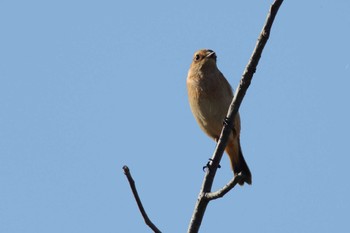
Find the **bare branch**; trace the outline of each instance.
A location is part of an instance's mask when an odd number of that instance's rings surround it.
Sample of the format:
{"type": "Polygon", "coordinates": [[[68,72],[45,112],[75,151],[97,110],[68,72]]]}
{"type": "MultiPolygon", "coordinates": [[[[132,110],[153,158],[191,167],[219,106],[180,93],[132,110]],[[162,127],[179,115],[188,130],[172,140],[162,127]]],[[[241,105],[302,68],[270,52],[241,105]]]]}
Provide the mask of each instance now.
{"type": "Polygon", "coordinates": [[[146,224],[155,232],[157,233],[161,233],[161,232],[151,221],[148,217],[146,211],[145,211],[139,196],[136,188],[135,183],[131,175],[129,168],[125,165],[124,167],[123,165],[124,174],[125,174],[127,178],[137,204],[142,215],[146,224]]]}
{"type": "Polygon", "coordinates": [[[210,201],[215,199],[223,197],[226,193],[228,193],[231,189],[235,187],[237,183],[239,183],[243,178],[244,180],[244,175],[241,174],[243,173],[239,173],[239,174],[231,179],[224,187],[219,190],[215,192],[213,192],[205,193],[204,197],[210,201]]]}
{"type": "Polygon", "coordinates": [[[226,193],[235,186],[238,180],[234,179],[227,184],[227,188],[223,187],[224,191],[219,191],[214,193],[210,193],[215,175],[227,143],[228,138],[231,132],[231,126],[236,115],[254,74],[263,50],[269,37],[271,28],[274,20],[279,8],[284,0],[275,0],[271,7],[264,26],[261,32],[254,50],[247,66],[246,67],[239,85],[228,110],[227,119],[228,124],[225,124],[223,128],[211,161],[204,178],[201,190],[198,197],[188,230],[188,233],[198,233],[206,208],[210,200],[217,198],[226,193]]]}

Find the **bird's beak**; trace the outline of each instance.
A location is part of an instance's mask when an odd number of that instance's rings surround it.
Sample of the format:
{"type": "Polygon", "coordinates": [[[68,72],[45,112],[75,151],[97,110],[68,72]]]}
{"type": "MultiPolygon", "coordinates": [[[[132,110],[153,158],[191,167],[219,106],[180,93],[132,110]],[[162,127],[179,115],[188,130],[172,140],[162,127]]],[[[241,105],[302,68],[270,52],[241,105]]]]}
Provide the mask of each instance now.
{"type": "Polygon", "coordinates": [[[215,52],[213,51],[209,53],[205,56],[209,58],[210,57],[215,57],[215,52]]]}

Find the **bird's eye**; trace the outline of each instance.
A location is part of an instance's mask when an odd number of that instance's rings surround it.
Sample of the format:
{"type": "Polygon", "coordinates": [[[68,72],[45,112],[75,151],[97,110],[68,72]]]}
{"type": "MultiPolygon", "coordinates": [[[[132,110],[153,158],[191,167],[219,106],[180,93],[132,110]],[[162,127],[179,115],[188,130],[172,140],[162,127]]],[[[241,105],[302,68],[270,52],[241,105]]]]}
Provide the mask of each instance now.
{"type": "Polygon", "coordinates": [[[197,62],[200,58],[200,55],[197,54],[195,57],[195,59],[197,62]]]}

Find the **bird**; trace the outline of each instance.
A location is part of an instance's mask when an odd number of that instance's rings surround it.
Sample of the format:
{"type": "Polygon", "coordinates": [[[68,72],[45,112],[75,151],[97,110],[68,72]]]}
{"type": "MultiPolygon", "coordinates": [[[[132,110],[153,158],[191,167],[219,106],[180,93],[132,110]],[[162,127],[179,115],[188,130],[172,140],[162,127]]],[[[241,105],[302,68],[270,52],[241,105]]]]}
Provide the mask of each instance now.
{"type": "MultiPolygon", "coordinates": [[[[217,66],[217,57],[215,51],[208,49],[202,49],[194,53],[193,59],[188,72],[186,82],[190,107],[195,119],[202,130],[211,138],[217,142],[220,136],[229,106],[233,97],[233,91],[231,86],[217,66]]],[[[240,185],[252,183],[252,176],[247,164],[243,156],[240,141],[240,135],[241,125],[239,112],[238,114],[237,112],[233,125],[225,150],[230,160],[232,169],[235,177],[241,172],[243,178],[239,182],[240,185]]]]}

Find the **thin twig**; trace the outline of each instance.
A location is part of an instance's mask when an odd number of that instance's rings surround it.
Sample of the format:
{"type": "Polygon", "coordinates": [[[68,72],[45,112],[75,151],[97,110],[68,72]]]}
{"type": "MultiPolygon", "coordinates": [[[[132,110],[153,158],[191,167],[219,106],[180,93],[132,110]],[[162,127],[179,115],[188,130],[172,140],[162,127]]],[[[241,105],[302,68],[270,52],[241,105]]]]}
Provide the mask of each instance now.
{"type": "Polygon", "coordinates": [[[213,200],[223,197],[223,196],[236,186],[236,184],[240,182],[243,178],[244,180],[244,175],[241,174],[243,173],[239,173],[239,174],[231,179],[224,187],[219,190],[215,192],[213,192],[205,193],[204,197],[208,200],[210,201],[213,200]]]}
{"type": "MultiPolygon", "coordinates": [[[[214,199],[216,198],[208,199],[207,193],[210,193],[217,168],[219,164],[226,146],[228,138],[231,132],[231,126],[236,115],[247,90],[251,82],[253,75],[255,72],[264,47],[269,37],[271,28],[274,20],[279,8],[284,0],[276,0],[271,6],[264,26],[261,32],[254,50],[247,66],[242,76],[242,78],[228,110],[227,119],[228,124],[225,124],[223,128],[211,161],[204,178],[201,190],[198,197],[187,233],[196,233],[198,232],[207,206],[210,200],[214,199]]],[[[237,180],[233,179],[229,183],[232,190],[237,180]]],[[[230,189],[224,188],[220,195],[227,193],[230,189]]],[[[209,197],[215,196],[216,192],[209,194],[209,197]]]]}
{"type": "Polygon", "coordinates": [[[139,196],[136,188],[135,183],[131,175],[129,168],[125,165],[124,167],[123,165],[124,174],[125,174],[127,178],[137,204],[142,215],[146,224],[155,232],[157,233],[161,233],[161,232],[152,222],[147,215],[147,214],[143,206],[139,196]]]}

